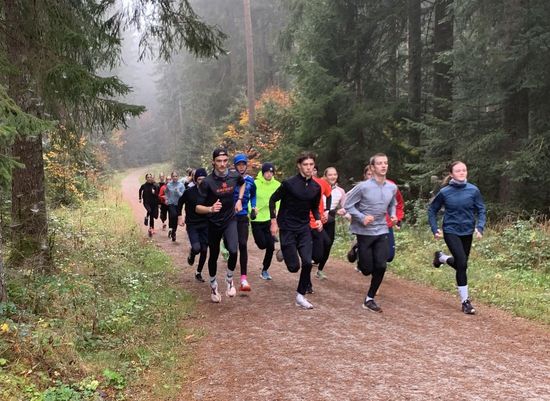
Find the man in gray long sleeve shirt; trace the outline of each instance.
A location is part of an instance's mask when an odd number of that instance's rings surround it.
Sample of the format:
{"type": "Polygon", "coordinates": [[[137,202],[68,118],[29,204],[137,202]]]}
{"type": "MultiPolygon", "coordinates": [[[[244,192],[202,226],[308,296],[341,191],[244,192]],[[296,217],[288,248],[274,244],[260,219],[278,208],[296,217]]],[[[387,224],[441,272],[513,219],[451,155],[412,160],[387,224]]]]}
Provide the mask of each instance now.
{"type": "Polygon", "coordinates": [[[357,236],[358,248],[358,267],[365,276],[372,274],[371,284],[363,304],[363,308],[376,312],[382,312],[381,308],[375,303],[374,298],[385,274],[387,257],[389,248],[388,241],[388,228],[385,217],[386,213],[390,214],[392,221],[396,222],[396,198],[397,186],[385,180],[388,168],[388,159],[386,155],[380,153],[372,156],[369,162],[373,172],[373,178],[360,183],[348,193],[344,207],[352,218],[350,226],[351,232],[357,236]]]}

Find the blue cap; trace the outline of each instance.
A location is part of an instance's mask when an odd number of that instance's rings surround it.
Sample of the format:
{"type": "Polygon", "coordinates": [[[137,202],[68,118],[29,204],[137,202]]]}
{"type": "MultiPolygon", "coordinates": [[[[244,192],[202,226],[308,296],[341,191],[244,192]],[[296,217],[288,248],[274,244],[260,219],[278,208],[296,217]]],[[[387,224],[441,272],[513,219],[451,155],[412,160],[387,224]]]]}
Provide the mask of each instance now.
{"type": "Polygon", "coordinates": [[[239,163],[244,162],[246,165],[248,161],[248,157],[244,154],[238,154],[236,155],[235,155],[233,163],[235,165],[239,163]]]}

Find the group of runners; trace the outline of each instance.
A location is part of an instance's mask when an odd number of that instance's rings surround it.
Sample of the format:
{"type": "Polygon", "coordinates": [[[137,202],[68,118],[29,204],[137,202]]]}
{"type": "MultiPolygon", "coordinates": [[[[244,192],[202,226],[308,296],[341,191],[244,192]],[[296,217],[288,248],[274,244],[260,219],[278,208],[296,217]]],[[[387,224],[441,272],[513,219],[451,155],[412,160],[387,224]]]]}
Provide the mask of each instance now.
{"type": "MultiPolygon", "coordinates": [[[[348,261],[357,263],[356,270],[371,278],[370,285],[362,304],[363,308],[375,312],[383,312],[375,299],[385,274],[387,263],[392,261],[395,255],[394,229],[399,229],[404,215],[403,198],[394,182],[386,178],[388,170],[388,157],[380,152],[371,157],[364,171],[364,179],[346,193],[338,184],[338,173],[334,167],[325,168],[322,178],[318,177],[314,154],[307,152],[301,153],[296,160],[297,174],[280,182],[275,179],[275,166],[270,162],[263,163],[255,179],[247,173],[248,159],[245,154],[234,155],[232,169],[227,149],[217,147],[212,154],[212,173],[203,168],[189,170],[185,179],[180,180],[176,172],[172,172],[169,183],[161,173],[157,184],[151,174],[146,174],[146,182],[139,188],[139,197],[147,212],[144,223],[149,226],[149,237],[155,233],[154,221],[159,211],[164,231],[168,215],[168,236],[175,242],[178,226],[185,226],[190,244],[188,264],[192,266],[199,255],[195,276],[196,281],[204,282],[202,271],[208,255],[208,278],[212,303],[219,303],[222,299],[217,279],[218,259],[222,243],[227,252],[227,266],[224,279],[226,297],[235,297],[237,290],[234,285],[234,274],[238,260],[240,265],[240,291],[252,291],[248,279],[248,253],[247,246],[250,226],[257,248],[265,250],[260,277],[265,280],[272,280],[269,270],[278,240],[280,247],[276,254],[277,260],[283,261],[290,272],[300,273],[295,298],[296,305],[304,309],[312,309],[313,305],[305,296],[314,292],[311,279],[313,266],[317,267],[316,277],[322,280],[327,278],[324,268],[328,260],[335,235],[336,215],[349,219],[350,232],[357,237],[348,254],[348,261]]],[[[429,223],[435,239],[444,238],[451,255],[436,250],[432,266],[437,268],[446,263],[456,270],[456,279],[462,311],[467,314],[476,314],[469,298],[466,271],[473,236],[482,237],[485,221],[485,209],[479,189],[467,181],[467,167],[462,161],[452,163],[444,186],[431,202],[428,212],[429,223]],[[441,207],[445,210],[442,228],[439,228],[437,216],[441,207]]]]}

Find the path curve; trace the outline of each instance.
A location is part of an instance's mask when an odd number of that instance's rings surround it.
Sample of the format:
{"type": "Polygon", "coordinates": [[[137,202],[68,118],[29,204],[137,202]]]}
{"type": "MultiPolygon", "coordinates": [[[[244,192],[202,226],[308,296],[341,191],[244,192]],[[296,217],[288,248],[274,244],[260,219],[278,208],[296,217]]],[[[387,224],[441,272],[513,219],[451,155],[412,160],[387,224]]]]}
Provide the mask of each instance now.
{"type": "MultiPolygon", "coordinates": [[[[197,297],[197,311],[188,324],[206,329],[207,335],[197,343],[195,351],[196,370],[181,395],[180,400],[254,401],[305,400],[319,401],[330,400],[550,400],[550,331],[547,327],[515,317],[495,308],[477,303],[478,316],[466,316],[460,312],[456,296],[387,275],[377,299],[385,312],[377,315],[360,307],[369,282],[347,262],[331,259],[325,268],[330,280],[320,282],[313,278],[315,293],[308,297],[316,308],[308,311],[298,309],[293,303],[298,276],[287,272],[283,264],[274,261],[271,271],[274,280],[267,282],[259,278],[262,255],[249,238],[249,280],[253,289],[249,296],[222,297],[222,304],[210,303],[208,283],[195,283],[192,269],[186,262],[188,244],[182,229],[175,244],[160,232],[152,241],[168,253],[182,270],[181,287],[197,297]]],[[[137,200],[139,181],[145,172],[136,168],[122,182],[123,196],[132,207],[136,221],[146,233],[143,221],[144,210],[137,200]]],[[[220,259],[221,273],[225,272],[225,263],[220,259]]],[[[222,276],[219,272],[218,283],[223,284],[222,276]]]]}

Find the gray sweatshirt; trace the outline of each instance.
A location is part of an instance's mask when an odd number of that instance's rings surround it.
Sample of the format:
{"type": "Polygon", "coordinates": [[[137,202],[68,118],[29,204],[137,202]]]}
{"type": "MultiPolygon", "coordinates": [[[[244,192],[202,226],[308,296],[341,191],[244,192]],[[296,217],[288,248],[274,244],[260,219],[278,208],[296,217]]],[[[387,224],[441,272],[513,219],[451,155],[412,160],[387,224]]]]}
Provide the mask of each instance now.
{"type": "Polygon", "coordinates": [[[350,226],[350,230],[353,234],[366,235],[379,235],[388,233],[388,228],[386,220],[386,212],[391,216],[396,216],[396,202],[395,195],[397,191],[397,186],[387,181],[379,185],[374,178],[358,183],[352,190],[347,193],[344,207],[348,213],[353,217],[350,226]],[[362,221],[368,215],[374,216],[374,221],[365,226],[362,221]]]}

